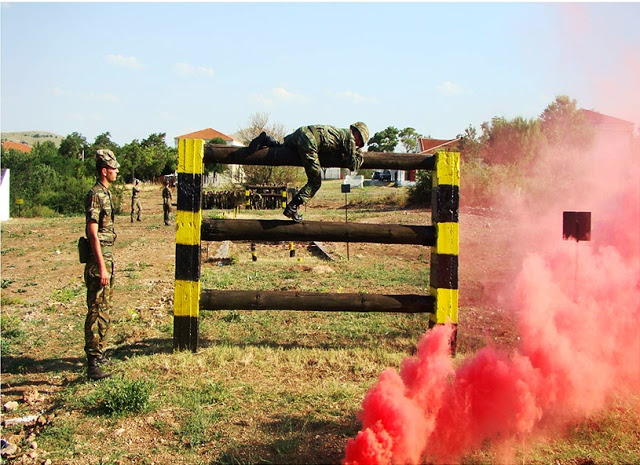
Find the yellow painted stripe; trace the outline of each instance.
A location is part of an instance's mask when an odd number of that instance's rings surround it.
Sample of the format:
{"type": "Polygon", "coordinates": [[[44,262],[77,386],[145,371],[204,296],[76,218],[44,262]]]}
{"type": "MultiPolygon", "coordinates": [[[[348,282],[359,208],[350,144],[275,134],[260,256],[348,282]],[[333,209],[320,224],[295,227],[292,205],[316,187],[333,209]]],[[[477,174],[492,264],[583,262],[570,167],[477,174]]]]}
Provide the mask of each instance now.
{"type": "Polygon", "coordinates": [[[178,148],[178,164],[177,171],[182,173],[197,174],[202,174],[204,170],[204,165],[203,161],[204,153],[204,140],[200,139],[179,139],[178,148]]]}
{"type": "Polygon", "coordinates": [[[451,323],[458,324],[458,290],[454,289],[448,289],[436,288],[430,287],[431,295],[436,298],[434,309],[435,309],[435,314],[429,316],[431,320],[438,324],[451,323]]]}
{"type": "Polygon", "coordinates": [[[177,227],[176,232],[176,243],[184,245],[200,245],[201,239],[202,211],[195,212],[177,210],[176,215],[176,223],[177,227]]]}
{"type": "Polygon", "coordinates": [[[436,223],[436,241],[435,252],[441,254],[459,255],[459,223],[446,222],[448,223],[436,223]]]}
{"type": "Polygon", "coordinates": [[[198,317],[201,286],[199,282],[179,280],[175,280],[174,297],[174,316],[179,316],[198,317]]]}
{"type": "Polygon", "coordinates": [[[460,154],[457,152],[437,152],[436,157],[435,174],[433,177],[433,185],[435,186],[444,184],[449,185],[460,186],[460,154]]]}

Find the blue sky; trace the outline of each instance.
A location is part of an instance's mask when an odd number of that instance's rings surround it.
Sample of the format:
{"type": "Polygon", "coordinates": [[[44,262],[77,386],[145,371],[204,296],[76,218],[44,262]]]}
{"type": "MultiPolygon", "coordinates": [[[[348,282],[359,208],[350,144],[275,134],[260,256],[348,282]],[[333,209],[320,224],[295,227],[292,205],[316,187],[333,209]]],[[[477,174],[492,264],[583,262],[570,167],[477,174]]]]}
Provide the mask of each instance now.
{"type": "Polygon", "coordinates": [[[372,134],[391,125],[401,128],[409,126],[435,138],[453,138],[471,124],[477,127],[494,116],[536,118],[557,95],[566,94],[578,100],[580,106],[640,124],[640,3],[611,4],[543,3],[1,3],[1,131],[40,130],[66,135],[77,130],[91,141],[106,130],[119,145],[165,131],[169,145],[180,134],[211,127],[230,135],[246,125],[252,113],[267,112],[271,122],[283,124],[289,132],[302,125],[318,123],[345,127],[356,120],[366,121],[372,134]]]}

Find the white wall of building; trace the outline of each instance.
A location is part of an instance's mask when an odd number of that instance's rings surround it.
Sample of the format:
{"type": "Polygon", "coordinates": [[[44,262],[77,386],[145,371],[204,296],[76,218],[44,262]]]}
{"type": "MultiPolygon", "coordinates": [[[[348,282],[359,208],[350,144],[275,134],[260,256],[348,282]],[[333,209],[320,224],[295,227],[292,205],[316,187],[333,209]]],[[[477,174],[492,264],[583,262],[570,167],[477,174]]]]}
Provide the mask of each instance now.
{"type": "Polygon", "coordinates": [[[4,169],[1,171],[0,188],[0,221],[7,221],[10,217],[10,169],[4,169]]]}

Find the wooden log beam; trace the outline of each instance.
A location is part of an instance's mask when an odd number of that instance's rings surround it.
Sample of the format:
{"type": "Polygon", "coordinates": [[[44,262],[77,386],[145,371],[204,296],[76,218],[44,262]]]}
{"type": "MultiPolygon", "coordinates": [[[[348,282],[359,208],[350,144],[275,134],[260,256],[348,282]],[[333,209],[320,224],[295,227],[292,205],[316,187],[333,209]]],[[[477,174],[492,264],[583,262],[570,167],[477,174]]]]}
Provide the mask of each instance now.
{"type": "MultiPolygon", "coordinates": [[[[246,165],[295,166],[302,166],[300,158],[296,152],[286,147],[265,148],[249,154],[247,148],[241,148],[220,144],[206,144],[204,148],[204,163],[212,163],[246,165]]],[[[422,154],[396,153],[385,152],[363,152],[364,162],[360,169],[415,170],[413,169],[434,170],[434,155],[422,154]]],[[[322,167],[337,167],[348,168],[347,164],[341,160],[335,158],[322,156],[320,162],[322,167]]]]}
{"type": "Polygon", "coordinates": [[[288,220],[217,219],[203,219],[201,230],[201,239],[209,241],[220,241],[229,240],[233,241],[246,240],[267,242],[278,241],[306,241],[371,243],[392,244],[407,244],[431,246],[435,245],[436,235],[434,226],[329,222],[317,222],[305,221],[298,223],[288,220]]]}
{"type": "Polygon", "coordinates": [[[385,312],[408,313],[433,313],[435,298],[431,296],[419,295],[386,295],[355,293],[346,294],[315,292],[276,291],[220,290],[202,289],[200,303],[200,310],[286,310],[309,311],[348,312],[385,312]]]}

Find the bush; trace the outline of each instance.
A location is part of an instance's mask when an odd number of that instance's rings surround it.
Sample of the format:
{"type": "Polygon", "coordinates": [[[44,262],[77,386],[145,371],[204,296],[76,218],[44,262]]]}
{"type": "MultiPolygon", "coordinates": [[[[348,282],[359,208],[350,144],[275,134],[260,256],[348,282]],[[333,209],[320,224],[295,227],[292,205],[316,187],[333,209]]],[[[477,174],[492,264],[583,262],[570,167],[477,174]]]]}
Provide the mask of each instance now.
{"type": "Polygon", "coordinates": [[[101,402],[102,406],[108,413],[116,415],[121,415],[143,411],[147,409],[149,405],[149,398],[153,387],[151,383],[141,379],[135,380],[128,380],[117,378],[109,378],[101,383],[97,395],[101,402]]]}
{"type": "Polygon", "coordinates": [[[22,209],[21,216],[29,218],[34,218],[38,217],[45,218],[50,218],[58,216],[56,212],[49,207],[44,205],[35,205],[22,209]]]}
{"type": "Polygon", "coordinates": [[[432,171],[428,170],[418,170],[416,174],[416,181],[415,185],[409,188],[408,203],[414,205],[420,205],[431,206],[432,180],[432,171]]]}

